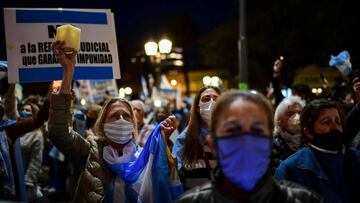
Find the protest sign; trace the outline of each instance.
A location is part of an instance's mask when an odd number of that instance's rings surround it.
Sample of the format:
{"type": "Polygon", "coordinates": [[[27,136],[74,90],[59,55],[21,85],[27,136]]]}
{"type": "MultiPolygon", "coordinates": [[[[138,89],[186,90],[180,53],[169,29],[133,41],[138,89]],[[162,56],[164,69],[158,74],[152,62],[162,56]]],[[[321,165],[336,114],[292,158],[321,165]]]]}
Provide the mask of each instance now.
{"type": "Polygon", "coordinates": [[[105,97],[116,97],[118,96],[118,92],[116,82],[115,80],[79,80],[76,85],[74,89],[76,96],[79,100],[84,99],[89,102],[92,103],[99,103],[103,101],[105,97]]]}
{"type": "Polygon", "coordinates": [[[4,8],[4,12],[6,43],[8,62],[8,79],[9,83],[19,82],[24,83],[49,81],[62,79],[63,71],[51,50],[51,46],[55,39],[56,27],[66,24],[70,24],[81,29],[81,37],[80,50],[77,56],[77,63],[75,69],[74,80],[99,79],[120,79],[120,70],[118,56],[116,35],[113,14],[110,10],[104,9],[55,9],[51,8],[47,9],[13,8],[4,8]]]}

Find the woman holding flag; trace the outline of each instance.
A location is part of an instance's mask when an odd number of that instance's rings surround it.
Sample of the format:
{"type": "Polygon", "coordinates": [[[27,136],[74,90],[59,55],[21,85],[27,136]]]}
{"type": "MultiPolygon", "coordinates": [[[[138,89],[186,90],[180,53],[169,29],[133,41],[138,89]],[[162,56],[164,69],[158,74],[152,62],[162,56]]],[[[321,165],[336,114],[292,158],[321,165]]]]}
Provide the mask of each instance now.
{"type": "Polygon", "coordinates": [[[65,42],[56,41],[52,46],[53,51],[63,68],[64,72],[62,83],[59,94],[53,94],[51,100],[49,122],[49,136],[54,145],[71,161],[82,170],[73,202],[169,202],[175,199],[183,190],[177,174],[176,165],[166,145],[168,137],[175,129],[176,121],[174,116],[170,116],[154,129],[141,153],[134,141],[137,135],[135,118],[131,106],[127,100],[118,98],[109,99],[103,106],[95,125],[96,137],[90,137],[85,140],[78,134],[70,128],[71,118],[70,108],[71,100],[71,82],[73,78],[77,51],[64,47],[65,42]]]}

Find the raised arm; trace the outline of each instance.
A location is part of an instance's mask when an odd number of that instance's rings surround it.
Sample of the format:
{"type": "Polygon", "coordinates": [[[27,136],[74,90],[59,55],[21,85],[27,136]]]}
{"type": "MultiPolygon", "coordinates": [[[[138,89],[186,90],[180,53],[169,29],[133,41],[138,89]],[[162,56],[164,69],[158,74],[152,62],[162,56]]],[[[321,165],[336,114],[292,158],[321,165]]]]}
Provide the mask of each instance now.
{"type": "Polygon", "coordinates": [[[44,122],[48,120],[49,114],[49,103],[48,99],[46,99],[43,105],[40,109],[34,116],[21,120],[18,121],[13,125],[8,128],[7,129],[8,135],[12,141],[13,141],[20,136],[24,135],[25,133],[30,132],[40,127],[44,124],[44,122]]]}
{"type": "Polygon", "coordinates": [[[72,101],[71,90],[71,84],[74,73],[75,64],[76,60],[76,52],[69,48],[64,48],[64,42],[56,41],[52,46],[54,54],[55,54],[63,68],[64,71],[62,83],[59,94],[52,94],[51,97],[49,121],[49,137],[52,143],[64,154],[66,158],[72,161],[78,165],[84,165],[90,149],[90,144],[85,140],[77,133],[73,131],[70,127],[71,118],[72,116],[70,110],[72,101]]]}
{"type": "Polygon", "coordinates": [[[18,112],[16,106],[17,108],[17,103],[15,93],[15,89],[16,85],[17,84],[14,83],[10,84],[7,92],[4,99],[5,113],[8,117],[9,118],[13,120],[17,120],[19,116],[18,112]]]}

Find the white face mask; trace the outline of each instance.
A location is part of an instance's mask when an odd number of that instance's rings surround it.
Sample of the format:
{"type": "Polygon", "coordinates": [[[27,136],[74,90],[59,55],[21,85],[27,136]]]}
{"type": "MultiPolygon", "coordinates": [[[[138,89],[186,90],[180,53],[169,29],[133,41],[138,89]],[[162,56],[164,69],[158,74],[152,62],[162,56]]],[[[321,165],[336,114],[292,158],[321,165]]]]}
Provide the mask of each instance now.
{"type": "Polygon", "coordinates": [[[298,133],[300,133],[300,114],[296,113],[292,115],[288,120],[288,128],[287,126],[289,133],[295,134],[298,133]]]}
{"type": "Polygon", "coordinates": [[[111,140],[112,141],[118,144],[124,144],[130,141],[133,137],[134,127],[132,123],[128,121],[125,120],[121,117],[120,119],[112,122],[106,123],[104,125],[105,136],[111,140]]]}
{"type": "Polygon", "coordinates": [[[200,115],[202,119],[208,126],[210,125],[211,117],[211,112],[213,105],[214,107],[215,101],[211,100],[209,101],[204,103],[200,103],[199,105],[200,109],[200,115]]]}

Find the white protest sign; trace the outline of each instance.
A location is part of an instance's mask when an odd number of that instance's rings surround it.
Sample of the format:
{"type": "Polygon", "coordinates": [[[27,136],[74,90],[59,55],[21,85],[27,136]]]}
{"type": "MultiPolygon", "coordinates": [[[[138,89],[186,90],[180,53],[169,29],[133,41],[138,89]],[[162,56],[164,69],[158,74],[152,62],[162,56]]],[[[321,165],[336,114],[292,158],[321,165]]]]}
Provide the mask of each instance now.
{"type": "Polygon", "coordinates": [[[104,100],[105,96],[117,97],[118,95],[118,91],[117,87],[116,82],[115,80],[80,80],[76,82],[80,85],[78,87],[74,89],[76,95],[78,99],[85,99],[85,100],[90,102],[91,103],[99,103],[104,100]]]}
{"type": "Polygon", "coordinates": [[[62,79],[63,70],[51,50],[51,44],[55,41],[56,27],[61,25],[70,24],[81,29],[81,37],[80,50],[77,56],[77,63],[75,69],[74,80],[83,80],[90,79],[94,80],[101,79],[120,79],[120,71],[116,35],[113,15],[110,10],[104,9],[54,9],[4,8],[4,12],[6,43],[8,62],[8,77],[9,83],[13,83],[18,82],[23,83],[49,81],[62,79]]]}

